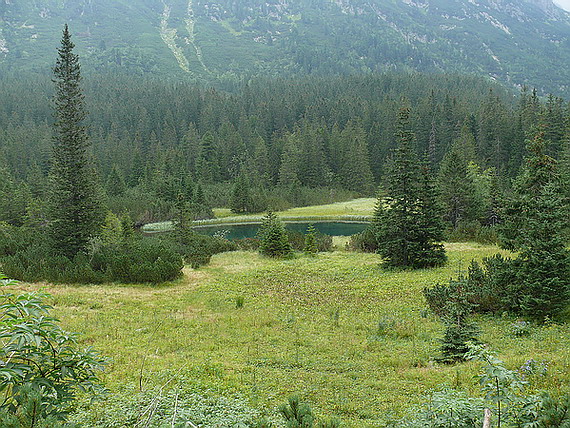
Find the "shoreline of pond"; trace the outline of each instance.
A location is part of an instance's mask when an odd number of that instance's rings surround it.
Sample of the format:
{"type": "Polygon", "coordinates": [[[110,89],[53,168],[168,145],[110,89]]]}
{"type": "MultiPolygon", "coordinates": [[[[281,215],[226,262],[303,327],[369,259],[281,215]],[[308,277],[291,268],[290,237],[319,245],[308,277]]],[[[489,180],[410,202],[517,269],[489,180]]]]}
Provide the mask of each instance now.
{"type": "MultiPolygon", "coordinates": [[[[313,225],[321,233],[331,236],[350,236],[356,233],[363,231],[371,220],[362,218],[356,219],[345,219],[333,218],[325,219],[321,218],[317,219],[298,218],[294,219],[281,219],[286,229],[303,233],[309,225],[313,225]]],[[[262,223],[262,218],[247,221],[235,222],[216,222],[206,221],[192,225],[192,229],[199,233],[211,235],[222,232],[230,236],[228,239],[235,239],[255,237],[257,231],[262,223]]],[[[155,224],[159,228],[153,229],[140,229],[144,234],[149,235],[168,232],[173,230],[171,222],[155,224]]]]}

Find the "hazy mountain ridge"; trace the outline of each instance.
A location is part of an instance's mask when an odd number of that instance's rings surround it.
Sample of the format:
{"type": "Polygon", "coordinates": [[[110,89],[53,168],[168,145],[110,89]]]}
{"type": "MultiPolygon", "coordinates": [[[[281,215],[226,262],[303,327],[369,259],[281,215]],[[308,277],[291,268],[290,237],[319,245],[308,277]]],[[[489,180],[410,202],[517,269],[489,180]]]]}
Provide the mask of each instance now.
{"type": "Polygon", "coordinates": [[[37,0],[27,5],[8,0],[0,0],[0,62],[15,69],[45,69],[51,64],[62,23],[69,22],[81,52],[88,64],[97,67],[124,67],[137,72],[180,73],[203,79],[264,73],[277,74],[308,73],[350,73],[392,69],[479,73],[517,85],[528,84],[564,95],[569,89],[570,73],[563,65],[570,62],[570,15],[548,0],[400,0],[163,0],[37,0]]]}

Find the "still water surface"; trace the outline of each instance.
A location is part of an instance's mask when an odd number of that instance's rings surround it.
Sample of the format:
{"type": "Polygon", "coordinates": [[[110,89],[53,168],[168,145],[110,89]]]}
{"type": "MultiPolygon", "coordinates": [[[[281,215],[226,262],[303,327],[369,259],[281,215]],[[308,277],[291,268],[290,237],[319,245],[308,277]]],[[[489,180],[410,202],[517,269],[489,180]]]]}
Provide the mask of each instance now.
{"type": "MultiPolygon", "coordinates": [[[[349,236],[363,231],[369,223],[345,222],[295,222],[293,223],[285,223],[285,227],[289,230],[305,233],[309,225],[313,224],[318,231],[324,234],[332,236],[349,236]]],[[[215,225],[199,226],[195,227],[196,232],[211,235],[218,234],[222,234],[228,239],[233,239],[254,238],[261,224],[250,223],[248,224],[215,225]]]]}

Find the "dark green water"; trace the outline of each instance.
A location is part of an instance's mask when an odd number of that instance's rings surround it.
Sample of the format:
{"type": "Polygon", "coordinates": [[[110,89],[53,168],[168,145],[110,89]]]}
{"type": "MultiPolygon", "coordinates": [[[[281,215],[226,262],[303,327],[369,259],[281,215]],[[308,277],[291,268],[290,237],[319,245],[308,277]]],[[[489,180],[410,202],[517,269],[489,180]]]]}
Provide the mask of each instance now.
{"type": "MultiPolygon", "coordinates": [[[[353,235],[362,231],[366,228],[367,223],[328,222],[315,222],[313,223],[305,222],[299,223],[286,223],[285,227],[289,230],[305,233],[310,223],[319,231],[324,234],[332,236],[348,236],[353,235]]],[[[211,235],[217,234],[222,234],[228,239],[233,239],[254,238],[261,224],[253,224],[226,225],[216,225],[195,227],[196,232],[211,235]]]]}

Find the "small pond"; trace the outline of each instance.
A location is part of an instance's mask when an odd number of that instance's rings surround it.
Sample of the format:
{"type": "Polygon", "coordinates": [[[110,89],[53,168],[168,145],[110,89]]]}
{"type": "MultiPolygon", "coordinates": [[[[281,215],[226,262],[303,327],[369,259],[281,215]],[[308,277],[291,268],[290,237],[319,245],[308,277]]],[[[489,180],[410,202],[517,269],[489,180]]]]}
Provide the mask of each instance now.
{"type": "MultiPolygon", "coordinates": [[[[299,222],[285,223],[286,229],[298,232],[305,233],[309,225],[313,224],[316,230],[324,234],[332,236],[349,236],[363,231],[369,223],[347,222],[337,222],[299,222]]],[[[211,235],[218,233],[223,234],[228,239],[233,239],[254,238],[261,224],[259,223],[249,223],[245,224],[231,224],[219,225],[221,224],[212,225],[198,226],[194,228],[195,232],[211,235]]]]}

